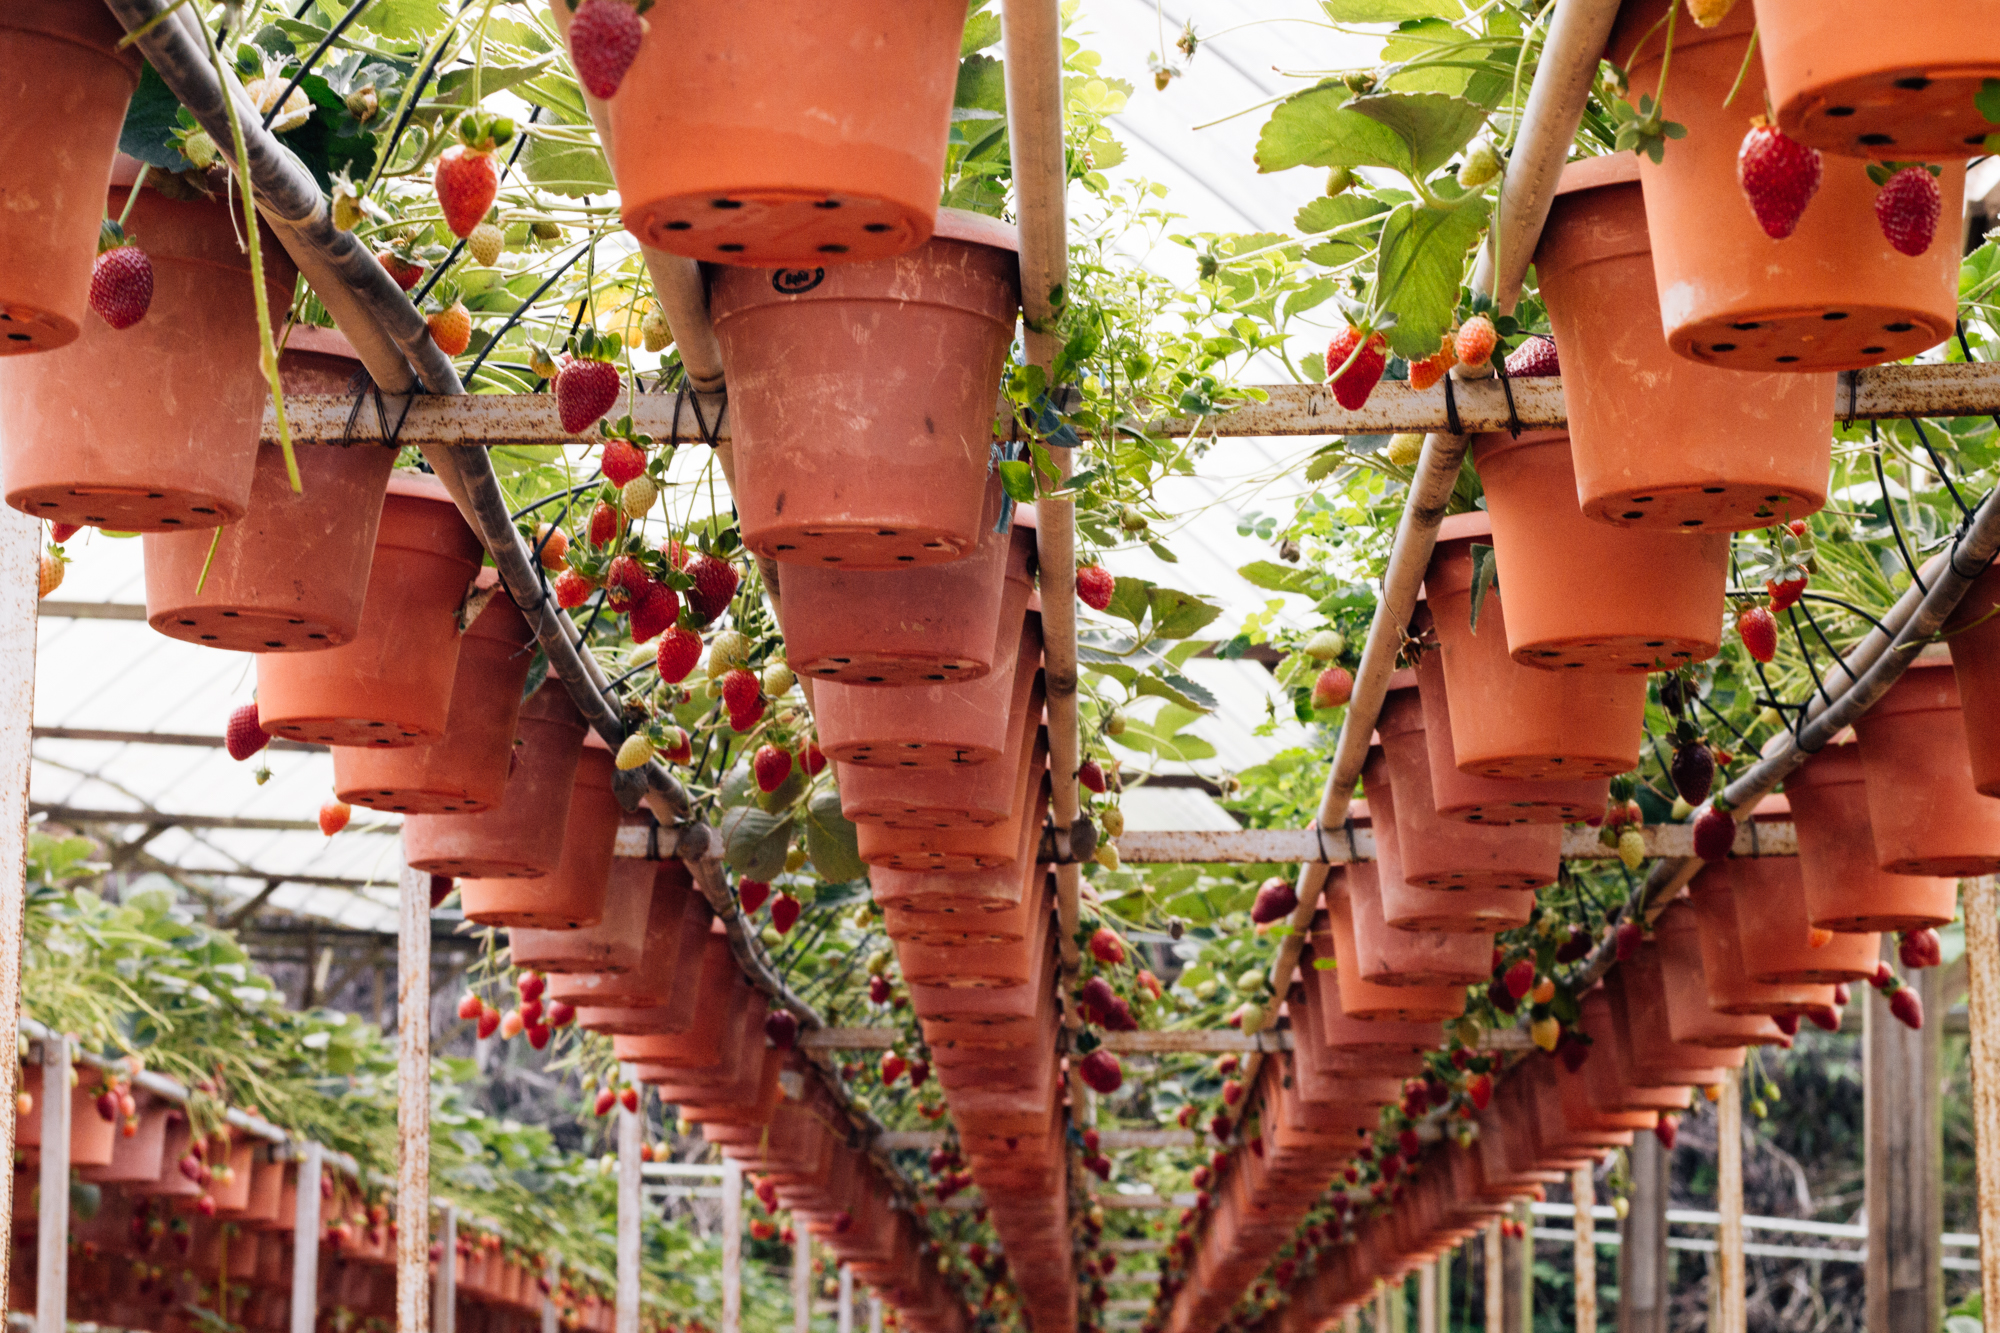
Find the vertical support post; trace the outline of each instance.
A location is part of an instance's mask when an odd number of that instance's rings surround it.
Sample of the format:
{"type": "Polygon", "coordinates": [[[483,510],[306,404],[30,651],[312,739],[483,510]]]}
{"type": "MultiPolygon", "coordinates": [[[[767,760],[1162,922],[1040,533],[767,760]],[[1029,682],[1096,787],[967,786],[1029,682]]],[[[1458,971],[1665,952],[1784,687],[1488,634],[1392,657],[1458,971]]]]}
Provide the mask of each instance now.
{"type": "Polygon", "coordinates": [[[1913,1031],[1894,1018],[1882,993],[1872,991],[1866,1002],[1863,1033],[1866,1140],[1867,1289],[1865,1326],[1869,1333],[1930,1332],[1942,1321],[1942,1124],[1939,1092],[1941,1023],[1945,1007],[1940,967],[1909,972],[1896,963],[1893,948],[1884,947],[1885,958],[1904,982],[1915,987],[1928,1017],[1923,1029],[1913,1031]]]}
{"type": "Polygon", "coordinates": [[[1343,1319],[1343,1333],[1361,1333],[1361,1327],[1359,1311],[1357,1308],[1349,1308],[1346,1312],[1343,1319]]]}
{"type": "Polygon", "coordinates": [[[1445,1333],[1450,1326],[1452,1266],[1455,1258],[1460,1252],[1463,1245],[1456,1245],[1439,1258],[1437,1266],[1438,1320],[1434,1333],[1445,1333]]]}
{"type": "Polygon", "coordinates": [[[724,1159],[722,1182],[722,1308],[720,1333],[741,1333],[742,1284],[741,1279],[743,1174],[741,1164],[733,1159],[724,1159]]]}
{"type": "MultiPolygon", "coordinates": [[[[9,1034],[19,1031],[31,745],[37,642],[38,566],[42,525],[8,506],[0,505],[0,1020],[9,1034]]],[[[0,1171],[0,1312],[10,1308],[8,1289],[14,1210],[12,1170],[0,1171]]],[[[0,1109],[13,1106],[18,1090],[19,1063],[11,1058],[0,1061],[0,1109]]],[[[0,1161],[12,1163],[16,1144],[14,1117],[0,1113],[0,1161]]]]}
{"type": "Polygon", "coordinates": [[[1496,1333],[1533,1333],[1533,1215],[1528,1202],[1522,1201],[1516,1205],[1515,1221],[1521,1232],[1520,1238],[1504,1241],[1502,1324],[1496,1326],[1496,1333]]]}
{"type": "Polygon", "coordinates": [[[809,1333],[811,1317],[811,1233],[795,1215],[795,1229],[792,1273],[793,1321],[794,1333],[809,1333]]]}
{"type": "Polygon", "coordinates": [[[1640,1133],[1626,1154],[1632,1188],[1627,1215],[1622,1224],[1619,1257],[1618,1333],[1666,1333],[1670,1289],[1665,1214],[1667,1205],[1669,1155],[1653,1134],[1640,1133]]]}
{"type": "Polygon", "coordinates": [[[69,1196],[71,1105],[69,1039],[53,1032],[42,1043],[41,1142],[39,1184],[37,1290],[37,1333],[65,1333],[68,1238],[70,1210],[69,1196]]]}
{"type": "Polygon", "coordinates": [[[1578,1333],[1595,1333],[1598,1321],[1596,1246],[1594,1230],[1595,1185],[1593,1167],[1587,1164],[1572,1172],[1572,1191],[1575,1214],[1574,1268],[1575,1316],[1574,1328],[1578,1333]]]}
{"type": "Polygon", "coordinates": [[[433,1298],[432,1323],[433,1333],[455,1333],[456,1295],[456,1216],[453,1205],[444,1204],[439,1207],[438,1240],[440,1256],[432,1291],[433,1298]]]}
{"type": "Polygon", "coordinates": [[[543,1298],[541,1310],[541,1333],[558,1333],[560,1316],[556,1297],[559,1290],[561,1278],[561,1262],[558,1256],[551,1254],[546,1259],[545,1274],[549,1289],[543,1298]]]}
{"type": "Polygon", "coordinates": [[[1376,1281],[1374,1304],[1374,1321],[1376,1333],[1387,1333],[1393,1326],[1391,1322],[1390,1293],[1389,1283],[1379,1277],[1376,1281]]]}
{"type": "Polygon", "coordinates": [[[304,1147],[297,1169],[293,1241],[294,1251],[289,1333],[314,1333],[317,1323],[319,1237],[321,1230],[321,1183],[324,1166],[324,1148],[318,1142],[309,1142],[304,1147]]]}
{"type": "Polygon", "coordinates": [[[844,1263],[839,1266],[839,1287],[837,1321],[837,1333],[854,1333],[854,1288],[853,1273],[850,1266],[844,1263]]]}
{"type": "Polygon", "coordinates": [[[1722,1095],[1717,1104],[1717,1208],[1718,1214],[1715,1312],[1718,1330],[1743,1330],[1747,1319],[1744,1255],[1742,1138],[1742,1084],[1739,1070],[1725,1072],[1722,1095]]]}
{"type": "MultiPolygon", "coordinates": [[[[620,1106],[618,1110],[618,1172],[616,1333],[639,1333],[641,1296],[643,1185],[643,1166],[640,1155],[643,1126],[641,1114],[620,1106]]],[[[631,1070],[620,1069],[631,1087],[631,1070]]]]}
{"type": "MultiPolygon", "coordinates": [[[[1977,1176],[1979,1255],[2000,1257],[2000,881],[1990,875],[1964,881],[1962,894],[1969,984],[1968,998],[1969,1038],[1977,1176]]],[[[2000,1259],[1988,1259],[1979,1265],[1983,1309],[1993,1312],[1992,1323],[2000,1327],[2000,1259]]]]}
{"type": "Polygon", "coordinates": [[[396,1240],[398,1333],[428,1333],[429,1163],[430,1115],[430,876],[405,867],[400,876],[398,967],[398,1196],[396,1240]]]}
{"type": "Polygon", "coordinates": [[[1439,1318],[1439,1281],[1441,1260],[1421,1265],[1418,1271],[1418,1333],[1440,1333],[1439,1318]]]}
{"type": "Polygon", "coordinates": [[[880,1296],[871,1293],[869,1300],[869,1333],[883,1333],[883,1306],[880,1296]]]}
{"type": "Polygon", "coordinates": [[[1501,1219],[1493,1218],[1486,1226],[1484,1238],[1484,1328],[1490,1333],[1499,1333],[1505,1326],[1505,1313],[1504,1242],[1501,1219]]]}

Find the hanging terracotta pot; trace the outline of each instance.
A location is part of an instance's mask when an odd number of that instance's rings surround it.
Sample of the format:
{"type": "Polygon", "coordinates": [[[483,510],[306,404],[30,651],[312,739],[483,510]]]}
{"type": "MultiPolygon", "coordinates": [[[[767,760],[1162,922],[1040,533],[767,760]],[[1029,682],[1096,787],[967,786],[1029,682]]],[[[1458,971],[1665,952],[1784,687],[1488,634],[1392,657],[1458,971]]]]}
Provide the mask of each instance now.
{"type": "MultiPolygon", "coordinates": [[[[38,519],[140,533],[212,529],[241,518],[250,504],[268,388],[262,376],[248,258],[236,240],[241,217],[222,196],[194,201],[170,200],[143,188],[126,225],[151,260],[155,292],[146,317],[121,331],[92,316],[61,355],[0,358],[0,396],[9,406],[0,428],[0,467],[7,503],[38,519]]],[[[267,307],[277,328],[292,298],[297,272],[266,229],[261,231],[267,307]]],[[[117,184],[103,206],[113,218],[122,213],[128,189],[117,184]]],[[[129,184],[137,169],[126,159],[118,173],[129,184]]]]}
{"type": "Polygon", "coordinates": [[[946,945],[954,941],[966,946],[1006,943],[1026,939],[1033,925],[1034,904],[1039,902],[1040,879],[1047,868],[1036,861],[1043,824],[1039,819],[1022,821],[1015,858],[1008,864],[958,875],[931,875],[875,869],[869,879],[879,887],[884,877],[917,882],[944,880],[959,882],[957,888],[945,891],[952,895],[947,910],[935,910],[935,900],[891,890],[895,900],[883,906],[886,930],[892,939],[946,945]],[[966,880],[978,880],[987,894],[968,907],[962,901],[966,880]]]}
{"type": "Polygon", "coordinates": [[[854,823],[901,829],[942,829],[992,826],[1008,818],[1022,749],[1033,744],[1043,716],[1044,696],[1040,672],[1031,669],[1020,671],[1007,714],[1014,732],[1007,753],[990,763],[937,770],[835,764],[843,814],[854,823]]]}
{"type": "Polygon", "coordinates": [[[616,770],[610,750],[592,733],[586,736],[576,770],[562,842],[562,859],[553,872],[541,878],[460,879],[460,899],[467,919],[487,925],[573,931],[602,921],[618,825],[622,812],[613,790],[616,770]]]}
{"type": "Polygon", "coordinates": [[[945,210],[934,238],[913,253],[879,262],[800,272],[733,268],[717,271],[709,300],[730,386],[738,502],[746,547],[788,565],[884,571],[958,561],[980,543],[998,389],[1019,306],[1017,234],[1011,225],[977,214],[945,210]]]}
{"type": "MultiPolygon", "coordinates": [[[[259,447],[248,513],[220,531],[148,534],[144,537],[147,619],[154,629],[170,637],[211,647],[250,652],[314,651],[347,643],[359,632],[382,505],[396,451],[374,444],[309,444],[294,449],[304,490],[292,491],[278,444],[266,441],[259,447]]],[[[361,367],[346,339],[333,329],[293,328],[280,355],[281,382],[287,395],[333,392],[361,367]]]]}
{"type": "Polygon", "coordinates": [[[1855,722],[1865,781],[1871,830],[1881,869],[1894,874],[1967,877],[2000,870],[2000,801],[1980,795],[1974,783],[1957,682],[1953,671],[1942,664],[1920,663],[1911,666],[1883,697],[1855,722]]]}
{"type": "Polygon", "coordinates": [[[166,1125],[161,1156],[161,1170],[151,1181],[133,1181],[125,1184],[124,1192],[139,1195],[195,1198],[205,1191],[197,1181],[189,1179],[179,1168],[178,1163],[189,1151],[192,1136],[184,1113],[177,1109],[170,1114],[166,1125]]]}
{"type": "Polygon", "coordinates": [[[1812,926],[1843,932],[1899,931],[1946,925],[1956,917],[1957,880],[1883,872],[1870,825],[1870,812],[1861,751],[1844,732],[1785,779],[1785,790],[1795,825],[1806,906],[1812,926]]]}
{"type": "Polygon", "coordinates": [[[1609,972],[1604,984],[1612,1015],[1621,1079],[1634,1087],[1707,1087],[1719,1082],[1727,1069],[1743,1067],[1747,1053],[1743,1046],[1711,1048],[1680,1043],[1673,1038],[1669,1024],[1660,949],[1656,941],[1643,944],[1636,953],[1609,972]]]}
{"type": "MultiPolygon", "coordinates": [[[[1586,517],[1604,523],[1666,533],[1717,532],[1763,526],[1816,512],[1826,502],[1836,377],[1728,369],[1689,360],[1671,351],[1661,330],[1652,251],[1636,154],[1616,153],[1575,162],[1566,167],[1534,259],[1565,371],[1564,387],[1579,506],[1586,517]]],[[[1627,586],[1658,594],[1664,583],[1648,574],[1627,586]]]]}
{"type": "Polygon", "coordinates": [[[990,826],[966,828],[920,829],[889,828],[879,825],[857,825],[857,843],[861,859],[872,867],[931,872],[965,872],[1000,865],[1013,860],[1020,841],[1021,823],[1033,814],[1046,777],[1047,745],[1045,735],[1037,728],[1033,744],[1021,746],[1008,818],[990,826]]]}
{"type": "Polygon", "coordinates": [[[1433,1020],[1457,1017],[1464,1012],[1466,981],[1424,981],[1425,976],[1461,976],[1471,965],[1463,955],[1470,949],[1481,954],[1474,981],[1487,976],[1491,943],[1476,936],[1416,935],[1410,932],[1390,932],[1379,920],[1379,887],[1374,863],[1356,862],[1343,868],[1341,889],[1329,899],[1330,932],[1334,946],[1340,1007],[1348,1017],[1433,1020]],[[1394,985],[1373,978],[1384,976],[1396,977],[1394,985]],[[1368,931],[1369,946],[1360,944],[1363,931],[1368,931]],[[1381,951],[1394,947],[1393,958],[1381,951]]]}
{"type": "Polygon", "coordinates": [[[1713,988],[1703,972],[1706,960],[1695,906],[1685,900],[1672,903],[1654,922],[1660,952],[1660,975],[1671,1036],[1675,1044],[1723,1048],[1768,1044],[1789,1046],[1790,1041],[1767,1014],[1761,1012],[1727,1013],[1712,1006],[1710,999],[1717,989],[1727,998],[1733,995],[1732,985],[1739,985],[1734,974],[1717,976],[1713,988]]]}
{"type": "Polygon", "coordinates": [[[1688,888],[1695,911],[1703,977],[1710,1007],[1724,1014],[1802,1015],[1813,1009],[1831,1007],[1833,996],[1831,985],[1760,983],[1751,978],[1744,964],[1737,922],[1736,900],[1745,891],[1769,891],[1769,885],[1757,882],[1764,877],[1739,874],[1745,862],[1734,859],[1706,866],[1688,888]]]}
{"type": "MultiPolygon", "coordinates": [[[[1949,338],[1955,328],[1959,258],[1956,229],[1947,224],[1926,252],[1914,258],[1895,251],[1874,218],[1876,187],[1859,158],[1824,158],[1821,183],[1791,236],[1775,241],[1758,224],[1736,179],[1739,146],[1766,97],[1762,64],[1747,57],[1757,14],[1741,4],[1712,30],[1677,24],[1664,114],[1688,133],[1668,143],[1660,163],[1639,163],[1667,344],[1679,355],[1735,370],[1817,371],[1852,369],[1903,359],[1949,338]]],[[[1655,92],[1660,81],[1668,0],[1636,0],[1623,6],[1610,41],[1610,59],[1628,67],[1630,100],[1655,92]]],[[[1940,177],[1943,219],[1959,218],[1963,203],[1964,163],[1951,160],[1940,177]]]]}
{"type": "Polygon", "coordinates": [[[1691,1088],[1686,1085],[1666,1087],[1646,1087],[1628,1080],[1630,1053],[1620,1049],[1621,1043],[1608,994],[1600,986],[1587,993],[1580,1002],[1579,1029],[1591,1042],[1582,1070],[1593,1105],[1602,1111],[1635,1110],[1682,1111],[1691,1105],[1691,1088]]]}
{"type": "Polygon", "coordinates": [[[1973,582],[1947,621],[1943,631],[1963,705],[1963,725],[1976,789],[1985,796],[2000,796],[2000,564],[1989,564],[1973,582]]]}
{"type": "Polygon", "coordinates": [[[1039,612],[1026,612],[1018,637],[1004,633],[998,638],[993,669],[976,681],[903,687],[846,685],[830,680],[815,681],[814,714],[822,752],[839,764],[937,770],[998,760],[1007,745],[1016,672],[1025,667],[1031,674],[1040,661],[1042,642],[1039,612]],[[1011,643],[1017,650],[1010,656],[1006,650],[1011,643]]]}
{"type": "Polygon", "coordinates": [[[753,1006],[757,1011],[755,1030],[760,1036],[766,1002],[761,994],[752,990],[737,968],[725,936],[711,934],[705,943],[697,1008],[688,1030],[671,1035],[613,1036],[614,1051],[621,1061],[641,1062],[680,1070],[687,1079],[702,1071],[720,1069],[726,1054],[737,1048],[751,1029],[746,1022],[753,1006]]]}
{"type": "Polygon", "coordinates": [[[341,800],[371,808],[411,814],[471,814],[501,804],[508,785],[524,687],[534,656],[534,633],[499,582],[497,570],[483,569],[474,581],[474,595],[489,598],[462,635],[444,738],[431,745],[390,748],[333,746],[335,791],[341,800]]]}
{"type": "Polygon", "coordinates": [[[1807,909],[1805,880],[1800,857],[1760,857],[1729,860],[1714,869],[1727,868],[1735,887],[1734,908],[1742,965],[1751,982],[1775,984],[1826,984],[1867,980],[1874,975],[1880,954],[1879,933],[1835,933],[1812,925],[1807,909]]]}
{"type": "MultiPolygon", "coordinates": [[[[1608,778],[1537,780],[1486,777],[1462,772],[1456,764],[1451,713],[1441,653],[1427,650],[1418,655],[1415,671],[1424,717],[1423,737],[1428,763],[1432,804],[1440,818],[1489,825],[1573,823],[1601,815],[1608,802],[1608,778]]],[[[1433,623],[1427,604],[1420,602],[1410,631],[1417,637],[1427,637],[1433,623]]],[[[1398,761],[1399,741],[1387,744],[1392,761],[1398,761]]]]}
{"type": "Polygon", "coordinates": [[[1856,0],[1759,0],[1755,6],[1761,63],[1779,126],[1795,139],[1833,154],[1861,158],[1934,161],[1980,155],[1995,128],[1975,102],[1987,80],[2000,78],[2000,43],[1983,14],[1947,0],[1917,0],[1890,13],[1856,0]]]}
{"type": "Polygon", "coordinates": [[[881,867],[871,868],[869,878],[873,899],[883,910],[937,918],[941,922],[964,922],[963,929],[976,931],[978,917],[1011,913],[1019,905],[1025,889],[1033,886],[1020,875],[1017,862],[1036,853],[1045,812],[1045,796],[1033,820],[1023,822],[1021,848],[1015,861],[966,872],[913,872],[881,867]]]}
{"type": "Polygon", "coordinates": [[[1439,641],[1447,692],[1453,701],[1451,716],[1453,751],[1460,771],[1491,778],[1596,778],[1627,772],[1638,764],[1648,683],[1642,674],[1555,672],[1520,666],[1509,654],[1502,589],[1493,586],[1485,595],[1476,632],[1470,618],[1474,544],[1490,544],[1491,528],[1487,514],[1475,512],[1448,517],[1443,523],[1424,587],[1439,641]]]}
{"type": "MultiPolygon", "coordinates": [[[[596,925],[577,930],[540,930],[520,927],[509,931],[510,960],[515,968],[545,973],[580,973],[623,974],[642,965],[647,946],[654,886],[660,867],[668,863],[614,857],[608,874],[602,917],[596,925]]],[[[671,923],[676,947],[682,919],[678,914],[671,923]]]]}
{"type": "Polygon", "coordinates": [[[1034,883],[1038,869],[1030,857],[1015,862],[1024,881],[1021,906],[1014,912],[982,915],[980,933],[957,935],[927,931],[895,941],[899,969],[907,984],[962,989],[1002,988],[1027,984],[1036,977],[1049,937],[1051,915],[1043,892],[1034,883]]]}
{"type": "Polygon", "coordinates": [[[398,473],[390,478],[379,527],[360,633],[349,645],[318,652],[257,655],[259,721],[266,733],[330,745],[388,747],[432,744],[445,734],[462,637],[458,618],[484,551],[440,482],[422,474],[398,473]]]}
{"type": "Polygon", "coordinates": [[[67,0],[11,0],[0,13],[0,91],[11,111],[0,131],[0,289],[0,355],[48,351],[75,340],[83,326],[104,201],[128,104],[138,82],[141,62],[136,49],[119,50],[123,27],[103,6],[67,0]]]}
{"type": "MultiPolygon", "coordinates": [[[[79,1174],[83,1179],[96,1183],[120,1183],[157,1180],[165,1164],[164,1154],[170,1119],[179,1113],[176,1109],[141,1090],[135,1093],[140,1109],[135,1133],[129,1136],[119,1133],[114,1137],[111,1159],[103,1165],[80,1168],[79,1174]]],[[[17,1143],[20,1133],[28,1129],[26,1122],[18,1122],[17,1143]]],[[[38,1124],[32,1132],[39,1134],[38,1124]]]]}
{"type": "MultiPolygon", "coordinates": [[[[579,1028],[609,1035],[654,1035],[686,1031],[692,1022],[699,1000],[703,962],[709,937],[721,931],[706,902],[690,883],[686,887],[683,923],[674,948],[651,949],[639,969],[622,974],[592,973],[551,975],[547,993],[551,1000],[562,1000],[577,1006],[579,1028]]],[[[657,909],[668,889],[669,875],[656,880],[654,903],[657,909]]]]}
{"type": "Polygon", "coordinates": [[[479,813],[460,815],[412,815],[403,822],[405,864],[428,873],[472,879],[535,878],[554,872],[561,860],[570,804],[587,727],[563,683],[552,676],[521,705],[507,785],[500,805],[479,813]]]}
{"type": "MultiPolygon", "coordinates": [[[[643,41],[616,94],[606,104],[606,147],[621,199],[624,225],[647,245],[707,262],[761,267],[855,263],[903,254],[931,236],[940,195],[965,13],[951,0],[843,0],[808,17],[780,0],[695,0],[643,41]]],[[[566,41],[572,13],[565,3],[549,8],[566,41]]]]}
{"type": "Polygon", "coordinates": [[[1377,724],[1382,746],[1381,762],[1364,769],[1364,779],[1375,779],[1367,789],[1371,820],[1379,847],[1385,824],[1393,829],[1402,882],[1418,888],[1441,889],[1531,891],[1556,881],[1563,830],[1556,824],[1485,825],[1445,818],[1437,812],[1431,786],[1430,749],[1426,738],[1425,713],[1413,670],[1395,672],[1377,724]]]}
{"type": "MultiPolygon", "coordinates": [[[[1368,916],[1378,909],[1385,927],[1397,932],[1434,932],[1488,936],[1527,924],[1534,904],[1533,890],[1453,888],[1436,888],[1410,884],[1404,874],[1395,801],[1385,775],[1387,767],[1379,749],[1373,750],[1364,774],[1367,786],[1371,828],[1375,844],[1379,906],[1368,910],[1368,916]]],[[[1365,959],[1372,954],[1366,928],[1358,938],[1365,959]]],[[[1454,954],[1468,958],[1479,950],[1461,944],[1454,954]]],[[[1503,836],[1515,831],[1492,829],[1482,831],[1503,836]]],[[[1374,979],[1373,968],[1364,964],[1364,974],[1374,979]]]]}
{"type": "MultiPolygon", "coordinates": [[[[78,1081],[71,1089],[69,1162],[72,1166],[83,1168],[104,1168],[112,1164],[117,1137],[117,1120],[106,1121],[98,1114],[95,1103],[102,1076],[94,1069],[77,1067],[78,1081]]],[[[38,1150],[42,1141],[43,1067],[39,1064],[22,1063],[17,1087],[32,1099],[33,1109],[27,1116],[16,1115],[15,1139],[17,1148],[38,1150]]]]}
{"type": "Polygon", "coordinates": [[[1508,592],[1508,647],[1515,662],[1543,669],[1591,672],[1647,672],[1672,669],[1712,658],[1719,647],[1730,543],[1727,531],[1626,530],[1591,521],[1579,508],[1570,437],[1566,431],[1529,431],[1516,438],[1505,432],[1475,436],[1471,447],[1488,503],[1499,584],[1508,592]]]}

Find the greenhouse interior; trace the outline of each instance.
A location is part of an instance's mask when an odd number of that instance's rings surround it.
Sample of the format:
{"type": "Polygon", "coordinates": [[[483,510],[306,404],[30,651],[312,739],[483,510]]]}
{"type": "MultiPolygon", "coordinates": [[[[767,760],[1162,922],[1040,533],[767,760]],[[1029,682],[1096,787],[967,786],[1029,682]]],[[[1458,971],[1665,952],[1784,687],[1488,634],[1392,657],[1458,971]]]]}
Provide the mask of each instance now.
{"type": "Polygon", "coordinates": [[[1999,1327],[2000,1079],[2000,2],[1988,0],[624,0],[0,0],[0,646],[0,1007],[17,1018],[3,1306],[13,1333],[1970,1333],[1999,1327]]]}

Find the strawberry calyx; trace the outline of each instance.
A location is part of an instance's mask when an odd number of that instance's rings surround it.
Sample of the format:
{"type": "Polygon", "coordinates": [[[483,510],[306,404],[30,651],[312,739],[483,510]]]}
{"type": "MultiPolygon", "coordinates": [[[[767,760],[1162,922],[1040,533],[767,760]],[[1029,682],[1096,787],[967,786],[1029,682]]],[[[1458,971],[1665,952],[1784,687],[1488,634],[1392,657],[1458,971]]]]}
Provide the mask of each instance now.
{"type": "Polygon", "coordinates": [[[124,246],[135,244],[134,240],[125,230],[119,221],[107,217],[101,221],[96,253],[102,254],[124,246]]]}
{"type": "MultiPolygon", "coordinates": [[[[621,336],[615,333],[602,334],[593,329],[586,328],[566,344],[566,349],[574,360],[593,361],[611,363],[617,361],[623,351],[623,341],[621,336]]],[[[630,430],[628,417],[626,429],[630,430]]]]}
{"type": "Polygon", "coordinates": [[[456,129],[458,139],[468,153],[483,155],[492,153],[512,140],[517,129],[512,118],[475,110],[467,113],[459,119],[456,129]]]}

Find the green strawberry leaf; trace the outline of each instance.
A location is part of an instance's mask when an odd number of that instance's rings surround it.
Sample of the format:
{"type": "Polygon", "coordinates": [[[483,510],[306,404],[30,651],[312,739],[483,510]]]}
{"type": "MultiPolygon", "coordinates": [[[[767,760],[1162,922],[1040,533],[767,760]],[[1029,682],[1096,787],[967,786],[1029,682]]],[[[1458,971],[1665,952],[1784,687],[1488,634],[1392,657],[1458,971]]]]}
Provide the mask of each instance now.
{"type": "Polygon", "coordinates": [[[726,863],[740,874],[768,882],[782,873],[793,830],[793,821],[747,805],[725,810],[717,827],[724,839],[726,863]]]}
{"type": "MultiPolygon", "coordinates": [[[[1383,228],[1379,278],[1381,309],[1397,319],[1387,335],[1392,350],[1411,362],[1436,353],[1443,334],[1452,326],[1468,250],[1480,239],[1490,207],[1484,198],[1474,198],[1447,210],[1425,208],[1413,202],[1397,206],[1383,228]]],[[[1455,182],[1441,181],[1435,188],[1440,195],[1457,195],[1455,182]]]]}
{"type": "Polygon", "coordinates": [[[1379,164],[1395,167],[1414,179],[1424,179],[1451,159],[1472,137],[1486,120],[1486,110],[1465,99],[1443,93],[1425,92],[1417,93],[1384,93],[1354,99],[1347,104],[1348,110],[1390,128],[1406,148],[1405,160],[1379,164]]]}
{"type": "Polygon", "coordinates": [[[1340,23],[1402,22],[1407,20],[1433,17],[1456,18],[1463,16],[1463,6],[1455,0],[1322,0],[1321,6],[1330,20],[1340,23]]]}
{"type": "Polygon", "coordinates": [[[831,884],[863,878],[867,873],[867,866],[859,857],[856,827],[842,815],[839,793],[829,788],[816,795],[809,804],[805,819],[805,846],[809,860],[822,879],[831,884]]]}

